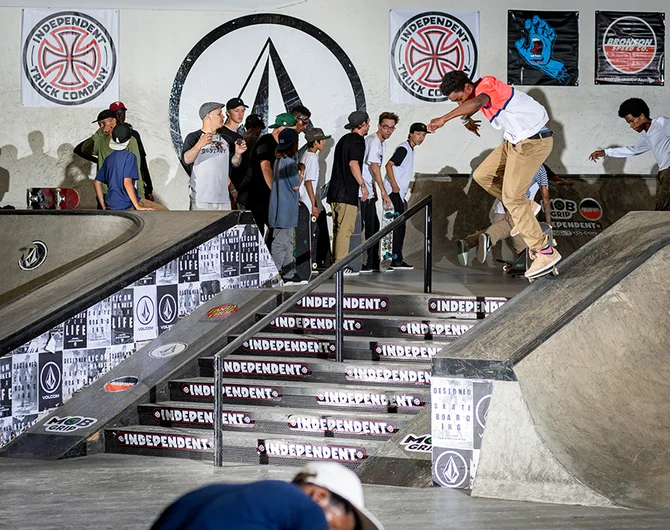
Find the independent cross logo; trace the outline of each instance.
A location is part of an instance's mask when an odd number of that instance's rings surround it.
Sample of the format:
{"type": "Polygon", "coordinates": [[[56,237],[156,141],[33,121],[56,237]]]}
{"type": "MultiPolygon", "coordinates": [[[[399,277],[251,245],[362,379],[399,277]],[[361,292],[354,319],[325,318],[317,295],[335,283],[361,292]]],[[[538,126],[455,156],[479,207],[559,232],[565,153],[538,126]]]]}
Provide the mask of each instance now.
{"type": "Polygon", "coordinates": [[[31,271],[36,269],[44,263],[48,254],[48,250],[47,245],[43,242],[38,240],[32,241],[32,246],[24,249],[21,257],[18,262],[20,268],[25,271],[31,271]]]}
{"type": "Polygon", "coordinates": [[[393,56],[392,65],[394,75],[403,89],[416,98],[427,102],[440,102],[448,100],[439,89],[440,83],[447,71],[462,70],[470,76],[477,70],[478,53],[474,37],[468,27],[456,17],[442,12],[425,12],[410,18],[395,34],[391,51],[393,56]]]}
{"type": "Polygon", "coordinates": [[[106,90],[114,75],[116,68],[116,50],[112,39],[106,28],[96,19],[86,14],[77,12],[59,12],[46,17],[35,26],[29,34],[24,44],[23,53],[24,71],[32,86],[41,96],[50,101],[62,105],[79,105],[94,99],[106,90]]]}

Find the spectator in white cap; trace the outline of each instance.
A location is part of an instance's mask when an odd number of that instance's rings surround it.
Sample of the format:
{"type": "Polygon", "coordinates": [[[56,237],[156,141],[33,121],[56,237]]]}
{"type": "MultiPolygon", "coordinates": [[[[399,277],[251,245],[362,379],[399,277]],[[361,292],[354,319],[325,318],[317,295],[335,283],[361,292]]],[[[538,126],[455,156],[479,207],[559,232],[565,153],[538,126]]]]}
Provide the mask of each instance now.
{"type": "Polygon", "coordinates": [[[291,484],[282,481],[268,480],[245,484],[215,484],[190,492],[176,501],[165,510],[154,524],[151,530],[211,530],[224,528],[234,530],[383,530],[381,523],[365,508],[362,485],[356,473],[336,462],[315,462],[308,464],[299,471],[291,484]]]}

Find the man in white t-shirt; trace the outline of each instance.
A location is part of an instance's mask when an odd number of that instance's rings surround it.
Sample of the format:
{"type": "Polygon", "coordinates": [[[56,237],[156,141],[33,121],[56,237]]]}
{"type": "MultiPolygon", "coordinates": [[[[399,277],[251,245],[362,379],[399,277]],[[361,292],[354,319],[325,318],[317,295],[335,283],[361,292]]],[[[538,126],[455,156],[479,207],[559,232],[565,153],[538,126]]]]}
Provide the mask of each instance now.
{"type": "Polygon", "coordinates": [[[644,100],[637,98],[630,98],[622,103],[617,114],[626,121],[632,129],[642,136],[634,146],[611,148],[594,151],[589,158],[594,162],[603,157],[623,158],[642,154],[651,150],[659,166],[658,181],[655,210],[670,211],[670,118],[661,116],[651,119],[649,107],[644,100]]]}
{"type": "Polygon", "coordinates": [[[318,185],[319,175],[319,164],[318,153],[325,147],[325,140],[332,137],[324,133],[322,129],[318,128],[312,128],[305,133],[305,138],[307,141],[307,149],[300,159],[300,163],[305,165],[304,178],[299,189],[299,196],[301,204],[305,206],[310,211],[312,216],[318,217],[319,213],[318,203],[316,198],[315,191],[318,185]]]}
{"type": "MultiPolygon", "coordinates": [[[[377,187],[379,188],[385,208],[390,209],[392,205],[390,198],[383,184],[381,172],[382,163],[386,147],[386,142],[393,133],[400,118],[392,112],[382,112],[379,117],[377,132],[365,138],[365,151],[362,175],[369,194],[368,200],[361,202],[361,218],[366,240],[378,232],[380,228],[380,222],[377,212],[376,205],[378,196],[377,187]]],[[[370,273],[374,270],[379,272],[379,244],[367,251],[367,262],[361,266],[361,273],[370,273]]]]}
{"type": "MultiPolygon", "coordinates": [[[[386,165],[386,178],[384,183],[387,194],[388,193],[396,213],[399,215],[405,212],[407,208],[406,200],[413,175],[414,148],[422,144],[428,131],[425,124],[417,122],[411,125],[409,135],[407,140],[398,145],[393,155],[386,165]]],[[[393,244],[392,248],[393,258],[391,265],[392,269],[413,269],[414,267],[405,262],[402,252],[406,229],[404,224],[393,231],[393,244]]]]}

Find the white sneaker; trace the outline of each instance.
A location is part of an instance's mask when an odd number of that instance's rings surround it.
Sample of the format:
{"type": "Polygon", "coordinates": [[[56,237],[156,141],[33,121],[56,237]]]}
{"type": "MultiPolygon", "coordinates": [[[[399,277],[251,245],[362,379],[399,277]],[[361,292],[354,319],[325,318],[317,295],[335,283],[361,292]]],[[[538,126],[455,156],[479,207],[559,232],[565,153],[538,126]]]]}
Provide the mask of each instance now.
{"type": "MultiPolygon", "coordinates": [[[[538,203],[534,201],[530,201],[533,202],[533,208],[534,210],[533,215],[536,216],[539,214],[542,208],[541,204],[538,203]]],[[[512,237],[519,235],[519,231],[517,230],[516,225],[514,225],[511,230],[510,235],[512,237]]]]}
{"type": "Polygon", "coordinates": [[[457,241],[458,255],[457,253],[458,260],[460,265],[464,267],[468,266],[468,258],[469,246],[467,241],[462,239],[457,241]]]}
{"type": "Polygon", "coordinates": [[[344,276],[357,276],[361,273],[358,271],[356,271],[349,267],[345,267],[343,271],[344,276]]]}
{"type": "Polygon", "coordinates": [[[548,246],[538,252],[531,251],[532,262],[530,268],[524,273],[525,277],[530,279],[543,274],[552,269],[562,258],[560,254],[555,249],[550,246],[548,246]]]}

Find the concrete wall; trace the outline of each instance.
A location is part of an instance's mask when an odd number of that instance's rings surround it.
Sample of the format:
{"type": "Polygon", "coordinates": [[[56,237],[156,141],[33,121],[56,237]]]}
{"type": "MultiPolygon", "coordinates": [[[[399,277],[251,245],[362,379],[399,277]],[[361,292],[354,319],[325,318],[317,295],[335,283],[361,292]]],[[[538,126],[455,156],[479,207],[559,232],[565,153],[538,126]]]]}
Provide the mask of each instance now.
{"type": "MultiPolygon", "coordinates": [[[[580,87],[565,88],[553,87],[526,89],[548,106],[557,136],[550,162],[558,172],[581,173],[648,173],[655,164],[650,154],[625,161],[611,160],[604,165],[588,163],[587,156],[594,148],[636,141],[637,137],[617,115],[618,104],[627,97],[638,96],[647,99],[654,115],[666,114],[670,87],[595,86],[592,81],[594,65],[594,13],[596,9],[630,10],[631,4],[625,0],[547,2],[479,0],[457,8],[481,10],[481,73],[506,78],[506,17],[508,8],[580,10],[580,87]]],[[[172,209],[187,208],[187,177],[179,165],[169,137],[168,100],[175,74],[186,54],[208,32],[223,23],[249,12],[140,10],[120,10],[120,98],[129,108],[128,119],[143,135],[158,199],[172,209]]],[[[88,185],[90,166],[71,154],[72,147],[92,133],[97,109],[54,109],[22,108],[20,101],[21,8],[0,7],[0,107],[3,119],[0,128],[0,204],[25,205],[25,187],[33,185],[84,185],[83,206],[91,206],[93,199],[92,186],[88,185]]],[[[405,138],[405,129],[414,121],[425,121],[448,110],[447,104],[389,105],[388,14],[390,8],[449,9],[442,0],[423,0],[419,5],[408,2],[372,0],[339,0],[335,9],[333,0],[308,0],[279,10],[284,13],[310,22],[330,35],[350,57],[363,82],[368,108],[373,116],[384,110],[393,110],[401,116],[401,126],[389,142],[389,152],[405,138]]],[[[446,171],[471,172],[471,161],[500,142],[500,134],[485,124],[481,140],[468,133],[458,124],[450,124],[417,150],[415,172],[428,173],[446,171]]],[[[663,11],[668,4],[661,0],[643,0],[634,7],[641,11],[663,11]]],[[[321,123],[315,114],[314,123],[335,133],[337,139],[345,130],[333,130],[336,123],[321,123]]],[[[340,124],[349,110],[341,109],[340,124]]],[[[298,87],[303,94],[309,92],[309,86],[298,87]]],[[[230,58],[222,57],[222,68],[230,58]]],[[[223,100],[238,94],[225,94],[223,100]]]]}

